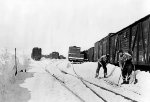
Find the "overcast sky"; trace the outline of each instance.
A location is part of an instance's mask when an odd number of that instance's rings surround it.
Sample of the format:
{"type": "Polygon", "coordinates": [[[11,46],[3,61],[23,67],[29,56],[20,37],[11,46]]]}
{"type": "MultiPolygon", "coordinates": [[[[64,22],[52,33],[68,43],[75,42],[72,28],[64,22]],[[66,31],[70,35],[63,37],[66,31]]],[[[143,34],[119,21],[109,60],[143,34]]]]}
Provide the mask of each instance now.
{"type": "Polygon", "coordinates": [[[118,31],[139,19],[149,14],[150,14],[150,0],[0,0],[0,47],[3,47],[11,49],[17,48],[18,49],[27,50],[31,51],[32,48],[36,46],[42,48],[44,54],[48,54],[53,51],[57,51],[66,56],[68,51],[68,47],[73,45],[80,46],[84,50],[94,46],[94,43],[99,40],[105,36],[109,33],[118,31]]]}

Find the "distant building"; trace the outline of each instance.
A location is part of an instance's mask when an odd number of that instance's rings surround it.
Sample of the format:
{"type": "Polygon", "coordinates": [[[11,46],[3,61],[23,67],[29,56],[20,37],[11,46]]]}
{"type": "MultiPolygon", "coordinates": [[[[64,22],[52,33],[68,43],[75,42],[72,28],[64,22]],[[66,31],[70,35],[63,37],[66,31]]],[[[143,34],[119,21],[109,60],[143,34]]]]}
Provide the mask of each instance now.
{"type": "Polygon", "coordinates": [[[53,52],[50,54],[50,58],[53,59],[59,59],[59,53],[57,52],[53,52]]]}
{"type": "Polygon", "coordinates": [[[42,57],[53,59],[65,59],[67,58],[62,55],[59,55],[59,52],[55,52],[57,51],[53,52],[48,55],[42,55],[42,57]]]}
{"type": "Polygon", "coordinates": [[[65,59],[67,58],[62,55],[61,56],[60,54],[59,59],[65,59]]]}

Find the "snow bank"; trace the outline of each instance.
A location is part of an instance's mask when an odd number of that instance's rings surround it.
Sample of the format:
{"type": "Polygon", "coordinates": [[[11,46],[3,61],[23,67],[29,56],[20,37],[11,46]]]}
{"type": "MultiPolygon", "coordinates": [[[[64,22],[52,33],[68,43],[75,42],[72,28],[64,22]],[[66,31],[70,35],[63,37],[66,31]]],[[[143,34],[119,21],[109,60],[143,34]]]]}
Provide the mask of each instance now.
{"type": "Polygon", "coordinates": [[[150,102],[150,96],[149,98],[150,92],[150,73],[148,72],[146,72],[142,71],[144,72],[140,71],[137,75],[138,83],[137,83],[140,87],[141,85],[141,92],[143,97],[142,98],[143,102],[150,102]]]}
{"type": "MultiPolygon", "coordinates": [[[[1,74],[0,79],[1,83],[6,83],[6,81],[10,81],[8,80],[12,81],[14,77],[13,76],[15,72],[16,71],[14,66],[15,64],[15,60],[14,55],[13,55],[6,50],[4,49],[0,49],[0,72],[1,74]]],[[[17,61],[18,63],[18,60],[17,61]]]]}
{"type": "MultiPolygon", "coordinates": [[[[16,75],[15,77],[16,69],[15,62],[15,58],[14,54],[10,51],[6,49],[0,49],[0,100],[1,98],[4,102],[3,98],[6,98],[7,94],[11,94],[10,93],[6,93],[11,90],[12,90],[12,84],[16,84],[15,83],[17,79],[16,75]]],[[[19,55],[19,53],[16,59],[17,64],[17,68],[18,74],[21,70],[25,70],[23,69],[27,68],[27,66],[29,63],[29,59],[28,57],[24,55],[19,55]]]]}

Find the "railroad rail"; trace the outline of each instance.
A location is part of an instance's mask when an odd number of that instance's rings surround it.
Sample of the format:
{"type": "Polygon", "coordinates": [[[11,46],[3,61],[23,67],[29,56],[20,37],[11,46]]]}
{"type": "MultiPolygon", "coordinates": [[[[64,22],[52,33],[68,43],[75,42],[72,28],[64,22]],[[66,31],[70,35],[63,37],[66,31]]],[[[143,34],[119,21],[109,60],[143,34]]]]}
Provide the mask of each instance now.
{"type": "MultiPolygon", "coordinates": [[[[84,81],[97,87],[98,87],[106,91],[108,91],[114,94],[118,95],[128,100],[131,100],[132,102],[138,102],[137,100],[132,99],[126,96],[116,92],[108,89],[101,86],[93,83],[94,83],[90,82],[82,78],[82,77],[81,77],[76,73],[76,71],[75,71],[74,67],[73,67],[73,70],[74,72],[77,75],[78,79],[80,79],[83,83],[84,81]]],[[[87,83],[86,86],[88,86],[87,83]]],[[[73,66],[73,65],[72,65],[73,66]]],[[[85,84],[85,83],[84,83],[85,84]]]]}
{"type": "MultiPolygon", "coordinates": [[[[86,80],[79,75],[77,73],[74,68],[72,64],[71,63],[72,67],[72,68],[74,72],[74,74],[69,73],[60,69],[60,68],[57,66],[63,62],[59,62],[61,63],[57,63],[56,67],[64,74],[66,74],[74,77],[80,80],[86,87],[87,88],[91,90],[94,94],[105,102],[108,102],[107,99],[106,99],[99,94],[88,85],[88,84],[92,85],[101,89],[112,93],[113,94],[123,97],[123,98],[133,102],[139,102],[137,100],[133,99],[122,94],[111,90],[112,89],[108,89],[100,85],[98,85],[87,80],[86,80]]],[[[55,75],[51,74],[52,76],[60,82],[62,82],[60,83],[64,85],[63,86],[68,88],[65,84],[65,82],[64,82],[57,77],[55,75]]],[[[85,102],[83,99],[70,89],[67,90],[71,91],[74,95],[75,93],[75,96],[79,98],[82,102],[85,102]]],[[[130,91],[138,95],[141,95],[139,93],[132,91],[130,91]]],[[[49,71],[47,70],[46,70],[47,72],[49,71]]],[[[129,91],[131,90],[126,90],[129,91]]]]}
{"type": "Polygon", "coordinates": [[[66,83],[60,79],[55,75],[51,73],[49,73],[51,72],[45,69],[45,71],[55,79],[64,87],[69,91],[82,102],[85,102],[85,100],[83,99],[73,91],[68,87],[64,84],[66,83]]]}
{"type": "MultiPolygon", "coordinates": [[[[136,100],[131,98],[117,92],[111,90],[104,87],[91,82],[87,80],[86,80],[77,74],[72,64],[71,64],[75,75],[68,73],[64,71],[60,70],[60,68],[58,68],[62,73],[70,75],[79,79],[79,81],[80,79],[82,83],[88,88],[90,88],[91,91],[93,92],[95,90],[92,89],[85,83],[88,83],[95,86],[100,88],[104,90],[112,93],[116,95],[118,95],[128,100],[131,100],[133,102],[139,102],[136,100]]],[[[134,91],[132,91],[128,89],[124,88],[126,90],[134,93],[140,96],[141,94],[134,91]]],[[[101,97],[99,94],[94,92],[99,98],[101,97]],[[98,95],[99,95],[100,96],[98,96],[98,95]]],[[[104,101],[106,101],[106,99],[101,99],[104,101]]],[[[57,67],[58,67],[58,66],[57,65],[57,67]]]]}

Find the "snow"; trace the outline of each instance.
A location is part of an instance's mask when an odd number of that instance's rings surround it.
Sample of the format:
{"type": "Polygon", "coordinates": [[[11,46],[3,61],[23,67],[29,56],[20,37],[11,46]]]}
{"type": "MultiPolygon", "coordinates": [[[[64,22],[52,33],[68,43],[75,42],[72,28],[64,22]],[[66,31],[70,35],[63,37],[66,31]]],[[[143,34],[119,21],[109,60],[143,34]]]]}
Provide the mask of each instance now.
{"type": "MultiPolygon", "coordinates": [[[[122,89],[118,90],[116,90],[112,87],[107,86],[103,81],[104,80],[98,80],[93,77],[95,77],[95,73],[97,65],[97,63],[85,63],[81,65],[78,64],[74,65],[73,65],[77,73],[85,79],[89,81],[97,84],[102,86],[106,88],[110,88],[108,89],[112,88],[111,90],[121,93],[119,92],[123,91],[125,92],[122,92],[124,96],[125,95],[129,97],[130,97],[129,91],[127,94],[126,91],[122,89]]],[[[112,65],[108,65],[107,68],[108,66],[108,76],[111,76],[107,78],[109,80],[113,81],[114,83],[118,83],[118,81],[120,74],[120,68],[117,67],[112,65]],[[114,73],[111,75],[112,71],[114,73]]],[[[103,76],[103,69],[100,70],[100,75],[99,75],[100,77],[103,76]]],[[[137,89],[136,91],[138,91],[139,90],[138,88],[140,87],[138,87],[134,85],[134,87],[131,88],[131,85],[130,88],[135,90],[134,88],[137,87],[136,88],[137,89]]],[[[138,95],[133,95],[132,98],[136,99],[137,98],[136,96],[138,95]]],[[[101,93],[101,90],[99,90],[99,93],[101,93]]],[[[110,100],[114,99],[112,98],[112,96],[110,100]]],[[[121,81],[123,80],[121,79],[120,79],[121,81]]],[[[117,99],[119,98],[114,98],[117,99]]],[[[138,100],[140,100],[139,98],[138,100]]],[[[114,102],[116,102],[115,100],[114,102]]]]}
{"type": "Polygon", "coordinates": [[[150,73],[148,72],[139,72],[138,76],[137,74],[138,82],[140,83],[138,83],[141,87],[142,91],[141,89],[142,96],[143,94],[142,100],[145,100],[145,102],[150,102],[150,96],[149,98],[150,90],[150,86],[149,88],[150,84],[150,73]]]}
{"type": "MultiPolygon", "coordinates": [[[[137,100],[141,102],[148,102],[150,101],[148,95],[148,94],[150,91],[148,85],[149,87],[149,82],[148,82],[150,77],[149,74],[150,76],[149,72],[136,71],[137,78],[139,83],[135,84],[132,83],[128,85],[121,85],[124,86],[115,92],[123,93],[121,94],[132,98],[137,100]],[[135,92],[141,94],[141,96],[128,92],[127,90],[130,90],[135,92]],[[123,91],[125,92],[122,92],[123,91]]],[[[94,78],[95,76],[95,72],[97,67],[97,63],[89,62],[81,64],[73,64],[73,66],[70,62],[64,61],[63,63],[61,62],[57,65],[57,69],[62,70],[68,73],[74,74],[72,67],[74,67],[75,71],[81,76],[85,79],[91,82],[96,83],[100,85],[101,80],[98,80],[94,78]]],[[[110,76],[106,79],[109,80],[117,84],[120,84],[122,83],[122,79],[121,77],[119,83],[118,82],[119,78],[121,74],[121,69],[119,67],[109,64],[107,65],[108,71],[108,76],[110,76]]],[[[101,68],[99,77],[103,77],[103,68],[101,68]]],[[[59,74],[55,72],[58,76],[64,77],[63,75],[61,76],[59,72],[59,74]]],[[[115,98],[114,102],[119,100],[119,99],[119,98],[115,98]]],[[[106,86],[102,80],[102,86],[106,86]]],[[[82,89],[77,93],[82,93],[82,89]]],[[[111,96],[110,100],[114,99],[112,94],[112,98],[111,96]]],[[[62,78],[62,80],[66,80],[66,78],[62,78]]],[[[76,82],[70,82],[70,84],[74,83],[76,82]]],[[[121,102],[122,100],[123,102],[122,98],[120,98],[121,102]]],[[[93,99],[93,101],[97,101],[95,100],[93,99]]],[[[135,78],[131,79],[132,80],[135,78]]],[[[111,88],[113,87],[108,87],[111,88]]],[[[101,92],[100,90],[99,92],[101,92]]],[[[134,73],[133,74],[134,76],[134,73]]],[[[88,97],[87,98],[88,100],[88,97]]]]}
{"type": "MultiPolygon", "coordinates": [[[[35,72],[34,75],[34,77],[29,79],[25,80],[25,83],[20,85],[23,87],[25,87],[29,89],[31,93],[31,100],[30,98],[29,102],[75,102],[80,101],[75,97],[73,96],[75,95],[70,94],[70,92],[68,91],[58,82],[47,73],[44,68],[46,67],[46,63],[45,61],[40,61],[43,63],[38,64],[38,62],[33,62],[35,63],[31,65],[32,67],[32,69],[28,71],[31,72],[35,72]],[[43,65],[43,67],[40,66],[43,65]],[[45,64],[43,64],[44,62],[45,64]]],[[[49,67],[54,67],[54,65],[49,65],[49,67]]],[[[53,62],[52,60],[51,63],[53,62]]],[[[56,62],[55,65],[57,64],[56,62]]]]}
{"type": "Polygon", "coordinates": [[[15,63],[15,58],[14,54],[10,51],[6,49],[2,48],[4,49],[0,49],[0,102],[20,102],[20,101],[24,102],[26,100],[28,99],[29,95],[27,90],[23,88],[22,89],[19,85],[19,83],[21,83],[23,79],[28,75],[23,73],[20,73],[20,70],[27,68],[28,64],[29,66],[29,61],[27,57],[18,57],[17,55],[16,61],[17,63],[18,73],[15,77],[16,68],[15,63]],[[23,61],[21,64],[19,58],[22,58],[23,60],[23,61]],[[23,94],[26,94],[26,96],[23,96],[23,94]],[[23,101],[21,100],[25,100],[23,101]]]}
{"type": "MultiPolygon", "coordinates": [[[[118,86],[109,85],[106,81],[121,85],[122,81],[121,70],[119,67],[109,64],[107,66],[108,75],[107,73],[108,78],[103,79],[99,79],[95,78],[95,75],[97,66],[97,62],[87,62],[80,64],[72,64],[68,61],[63,59],[48,59],[42,58],[41,61],[36,61],[29,59],[29,57],[21,53],[17,55],[18,72],[17,76],[14,76],[15,71],[14,62],[14,55],[4,49],[0,51],[0,101],[11,102],[82,102],[103,102],[103,100],[107,100],[109,102],[129,102],[133,101],[146,102],[150,102],[149,93],[150,95],[150,73],[142,71],[136,71],[136,76],[138,80],[137,84],[132,83],[127,85],[118,86]],[[54,74],[54,75],[65,83],[62,83],[57,80],[50,74],[54,74]],[[26,72],[19,72],[25,69],[28,71],[26,72]],[[84,79],[82,83],[79,77],[81,77],[84,79]],[[94,85],[100,86],[100,88],[94,85]],[[109,92],[111,91],[116,93],[109,92]],[[90,82],[94,84],[90,84],[90,82]],[[99,97],[104,97],[102,98],[99,97]]],[[[99,77],[103,77],[103,68],[101,68],[99,73],[99,77]]],[[[132,81],[134,78],[134,72],[131,79],[132,81]]]]}

